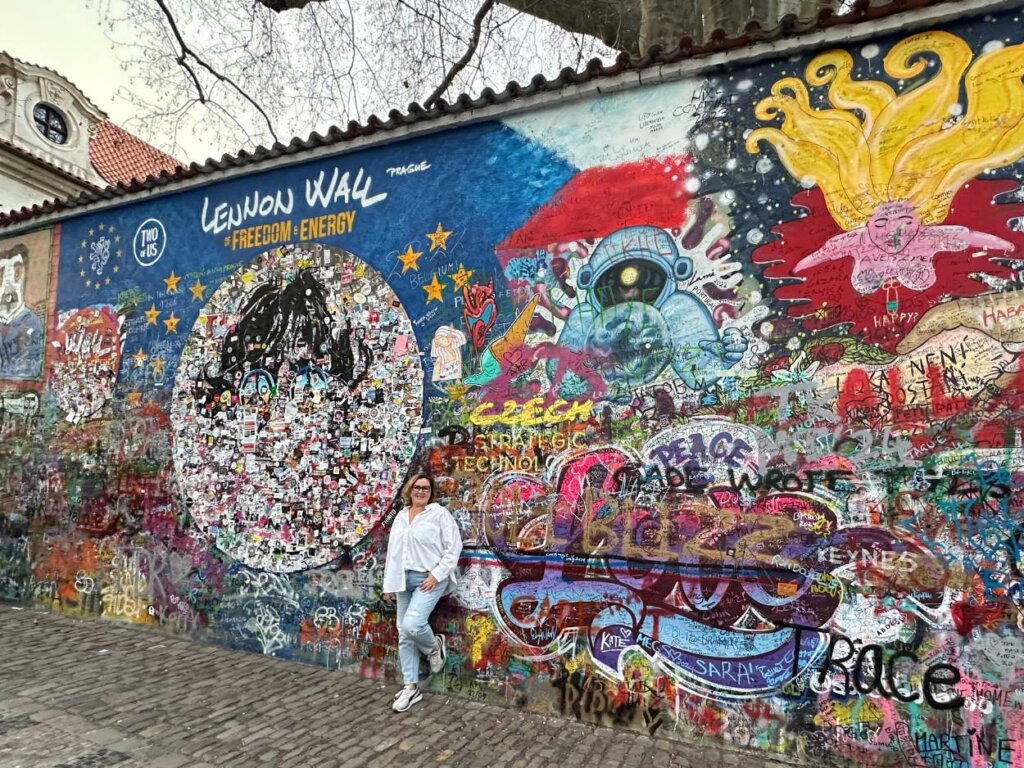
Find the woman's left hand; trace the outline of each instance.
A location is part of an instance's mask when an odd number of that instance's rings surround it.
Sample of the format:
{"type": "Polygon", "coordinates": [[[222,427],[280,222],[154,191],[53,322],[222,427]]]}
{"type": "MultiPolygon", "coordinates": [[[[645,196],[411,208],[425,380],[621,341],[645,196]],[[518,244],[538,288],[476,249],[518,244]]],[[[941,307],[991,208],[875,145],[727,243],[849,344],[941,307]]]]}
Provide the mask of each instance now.
{"type": "Polygon", "coordinates": [[[428,573],[427,577],[424,580],[421,584],[420,590],[425,592],[429,592],[436,588],[438,584],[437,580],[434,578],[433,574],[428,573]]]}

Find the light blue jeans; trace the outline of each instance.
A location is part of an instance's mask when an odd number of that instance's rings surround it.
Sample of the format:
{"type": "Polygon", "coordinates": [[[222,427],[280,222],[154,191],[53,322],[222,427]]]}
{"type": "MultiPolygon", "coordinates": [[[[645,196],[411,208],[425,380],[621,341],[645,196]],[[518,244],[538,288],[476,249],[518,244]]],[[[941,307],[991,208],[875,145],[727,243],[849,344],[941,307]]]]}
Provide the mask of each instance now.
{"type": "Polygon", "coordinates": [[[397,623],[399,635],[399,656],[404,683],[409,686],[419,682],[419,667],[421,654],[426,655],[435,648],[436,638],[429,624],[429,618],[437,603],[447,590],[448,579],[443,580],[428,593],[418,589],[428,574],[424,572],[406,570],[405,574],[406,590],[396,593],[397,609],[397,623]]]}

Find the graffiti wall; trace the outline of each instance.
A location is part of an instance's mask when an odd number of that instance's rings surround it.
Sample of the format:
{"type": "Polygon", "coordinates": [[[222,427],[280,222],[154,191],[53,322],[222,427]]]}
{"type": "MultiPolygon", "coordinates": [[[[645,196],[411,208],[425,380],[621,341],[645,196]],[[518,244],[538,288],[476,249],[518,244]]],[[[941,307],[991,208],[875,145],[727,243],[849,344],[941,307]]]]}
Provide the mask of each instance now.
{"type": "Polygon", "coordinates": [[[921,31],[892,32],[851,48],[832,47],[576,101],[266,170],[67,218],[50,229],[4,235],[0,249],[0,595],[71,615],[133,622],[240,649],[396,680],[397,631],[381,590],[385,546],[399,488],[411,470],[426,466],[436,477],[465,541],[456,590],[439,604],[435,626],[450,636],[448,665],[428,686],[492,702],[680,739],[715,739],[822,764],[1024,767],[1024,369],[1024,24],[1013,10],[921,31]]]}

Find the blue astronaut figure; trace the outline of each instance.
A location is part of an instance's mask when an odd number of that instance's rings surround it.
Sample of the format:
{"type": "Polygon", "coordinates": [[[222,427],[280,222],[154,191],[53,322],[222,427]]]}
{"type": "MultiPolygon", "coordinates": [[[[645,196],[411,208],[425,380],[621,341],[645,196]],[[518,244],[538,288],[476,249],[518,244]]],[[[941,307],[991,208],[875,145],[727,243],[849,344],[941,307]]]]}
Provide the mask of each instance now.
{"type": "MultiPolygon", "coordinates": [[[[576,277],[576,284],[587,296],[570,312],[558,340],[560,346],[585,352],[613,390],[620,392],[650,383],[669,366],[689,389],[701,390],[717,381],[720,372],[735,365],[745,354],[748,342],[737,328],[728,328],[720,335],[708,308],[682,285],[694,273],[691,258],[681,255],[672,237],[661,228],[644,225],[619,229],[603,239],[576,277]]],[[[574,381],[563,381],[563,388],[573,389],[574,381]]]]}

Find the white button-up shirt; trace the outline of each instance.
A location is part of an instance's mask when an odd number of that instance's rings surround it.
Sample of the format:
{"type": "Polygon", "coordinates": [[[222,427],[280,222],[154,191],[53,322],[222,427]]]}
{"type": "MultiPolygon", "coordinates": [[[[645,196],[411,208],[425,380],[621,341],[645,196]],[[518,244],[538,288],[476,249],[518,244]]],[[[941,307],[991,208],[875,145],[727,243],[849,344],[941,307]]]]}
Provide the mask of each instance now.
{"type": "Polygon", "coordinates": [[[440,583],[446,578],[451,577],[451,584],[455,583],[455,570],[463,545],[460,531],[450,512],[441,504],[431,503],[409,523],[408,509],[401,510],[395,518],[390,531],[384,573],[383,591],[387,593],[405,591],[405,570],[428,572],[440,583]]]}

